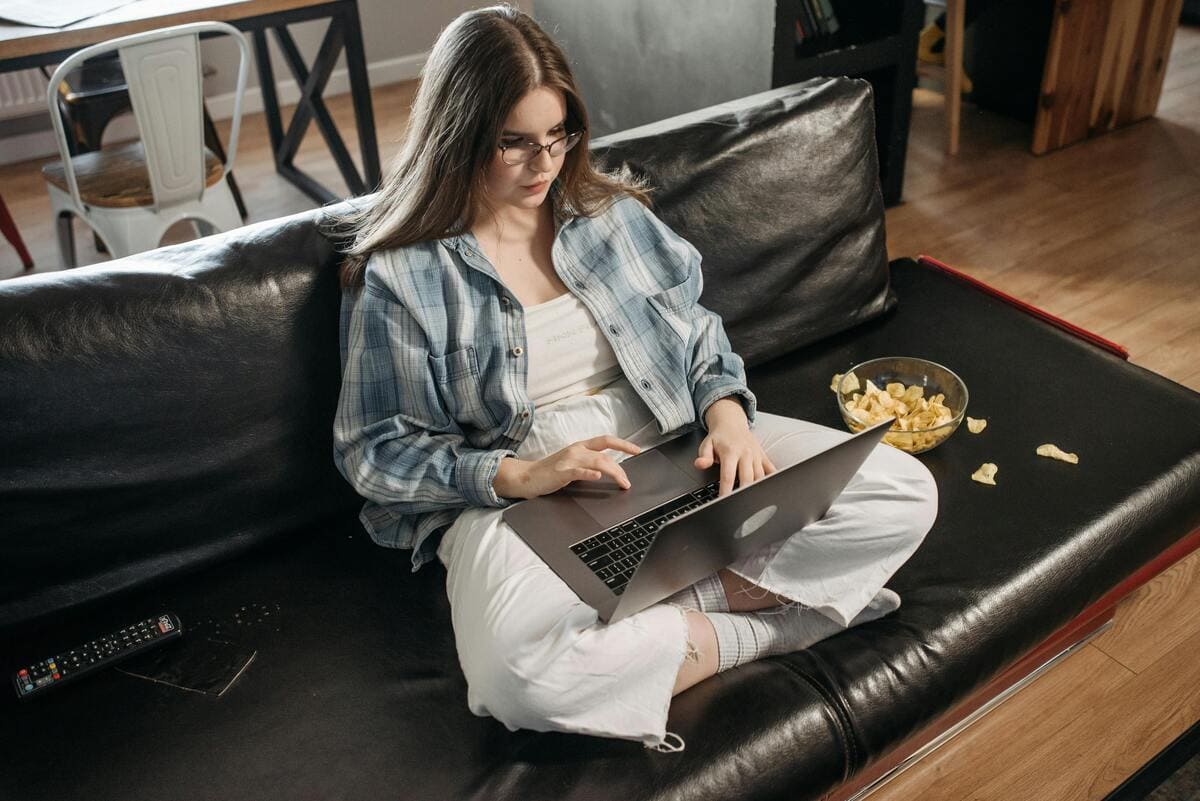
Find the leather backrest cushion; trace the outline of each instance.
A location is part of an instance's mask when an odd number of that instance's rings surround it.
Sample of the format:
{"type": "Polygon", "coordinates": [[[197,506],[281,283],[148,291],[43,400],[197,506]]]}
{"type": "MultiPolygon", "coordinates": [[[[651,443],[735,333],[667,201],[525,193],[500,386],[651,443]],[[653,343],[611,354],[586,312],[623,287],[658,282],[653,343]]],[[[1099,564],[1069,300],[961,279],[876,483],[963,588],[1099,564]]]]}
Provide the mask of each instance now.
{"type": "Polygon", "coordinates": [[[592,153],[598,167],[640,177],[650,183],[656,214],[700,250],[705,287],[701,303],[721,315],[735,351],[753,366],[875,317],[891,307],[882,196],[879,187],[871,84],[858,79],[836,78],[802,82],[608,136],[593,142],[592,153]]]}
{"type": "MultiPolygon", "coordinates": [[[[335,513],[352,513],[359,501],[333,468],[331,426],[339,385],[337,251],[318,223],[324,212],[313,211],[103,265],[0,282],[0,555],[0,625],[82,602],[186,566],[202,564],[335,513]]],[[[638,171],[655,185],[659,213],[705,255],[705,304],[723,315],[735,346],[751,365],[883,312],[889,298],[868,84],[840,79],[795,85],[610,138],[595,153],[608,164],[638,171]]]]}
{"type": "Polygon", "coordinates": [[[294,531],[334,512],[352,513],[359,503],[333,467],[331,425],[339,387],[337,253],[315,225],[316,211],[103,265],[0,282],[0,575],[0,624],[89,599],[188,564],[199,564],[281,532],[294,531]]]}

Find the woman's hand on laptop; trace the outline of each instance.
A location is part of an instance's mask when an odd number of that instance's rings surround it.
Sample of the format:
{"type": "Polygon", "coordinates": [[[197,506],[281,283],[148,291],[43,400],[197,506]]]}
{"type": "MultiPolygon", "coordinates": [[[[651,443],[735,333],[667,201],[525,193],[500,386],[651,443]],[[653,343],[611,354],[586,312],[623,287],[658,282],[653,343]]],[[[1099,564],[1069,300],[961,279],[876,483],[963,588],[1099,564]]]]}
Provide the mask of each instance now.
{"type": "Polygon", "coordinates": [[[777,470],[749,427],[747,418],[741,403],[734,398],[723,398],[710,405],[705,414],[708,433],[699,446],[699,452],[694,464],[698,469],[707,469],[715,463],[720,463],[719,498],[731,493],[736,479],[739,487],[745,486],[777,470]]]}
{"type": "Polygon", "coordinates": [[[510,458],[503,459],[493,484],[496,493],[502,497],[527,499],[552,493],[576,480],[599,480],[606,475],[623,489],[629,489],[631,485],[626,473],[614,459],[604,452],[610,449],[637,455],[642,451],[636,444],[612,435],[602,435],[574,443],[538,461],[527,461],[510,458]]]}

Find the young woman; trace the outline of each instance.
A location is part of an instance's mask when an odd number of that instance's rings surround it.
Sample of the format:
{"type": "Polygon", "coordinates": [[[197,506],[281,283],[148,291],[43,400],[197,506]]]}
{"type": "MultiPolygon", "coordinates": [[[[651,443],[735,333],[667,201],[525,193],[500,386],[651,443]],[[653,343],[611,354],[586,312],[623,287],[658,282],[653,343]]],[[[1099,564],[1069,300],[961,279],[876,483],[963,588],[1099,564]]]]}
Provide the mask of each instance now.
{"type": "Polygon", "coordinates": [[[442,32],[426,64],[399,159],[375,201],[352,220],[356,236],[343,269],[343,384],[335,427],[336,466],[366,500],[361,518],[376,543],[413,550],[414,569],[436,557],[445,564],[454,631],[473,713],[494,716],[511,728],[569,731],[632,739],[663,749],[682,747],[666,738],[670,697],[714,673],[765,655],[789,652],[898,607],[899,599],[882,585],[916,549],[936,516],[936,488],[926,468],[907,454],[880,445],[823,520],[633,617],[605,626],[502,521],[502,508],[586,478],[630,486],[620,461],[697,424],[706,431],[695,462],[702,469],[718,463],[722,496],[849,435],[799,420],[759,412],[718,316],[700,306],[700,255],[649,212],[643,189],[598,173],[588,162],[587,115],[563,53],[526,14],[501,6],[464,13],[442,32]]]}

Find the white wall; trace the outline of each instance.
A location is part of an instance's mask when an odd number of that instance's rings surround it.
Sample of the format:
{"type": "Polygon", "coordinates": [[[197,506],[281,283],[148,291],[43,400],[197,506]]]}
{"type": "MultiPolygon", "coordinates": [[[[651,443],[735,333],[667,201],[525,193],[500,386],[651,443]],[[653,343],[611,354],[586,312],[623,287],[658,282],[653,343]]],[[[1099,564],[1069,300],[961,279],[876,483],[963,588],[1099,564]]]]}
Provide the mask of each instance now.
{"type": "MultiPolygon", "coordinates": [[[[483,0],[357,0],[371,85],[376,87],[417,77],[429,50],[441,29],[463,11],[492,4],[483,0]]],[[[0,165],[57,154],[47,115],[39,118],[6,121],[0,129],[0,165]]],[[[219,120],[232,114],[232,94],[235,86],[238,48],[232,41],[215,39],[202,44],[205,64],[218,70],[204,85],[211,113],[219,120]]],[[[316,20],[290,26],[291,34],[309,66],[327,28],[327,21],[316,20]]],[[[294,103],[300,94],[276,45],[274,33],[268,33],[278,94],[282,103],[294,103]]],[[[244,112],[260,111],[262,106],[252,42],[244,112]]],[[[339,61],[326,88],[326,95],[348,92],[349,88],[343,57],[339,61]]],[[[106,141],[126,139],[136,135],[131,119],[118,119],[106,133],[106,141]]],[[[530,0],[517,0],[513,4],[528,11],[531,5],[530,0]]]]}
{"type": "MultiPolygon", "coordinates": [[[[372,87],[416,77],[428,52],[441,29],[461,12],[490,4],[480,0],[358,0],[359,12],[372,87]]],[[[202,47],[206,65],[217,68],[218,73],[206,81],[205,90],[210,98],[232,93],[235,85],[237,46],[232,41],[218,39],[205,42],[202,47]]],[[[291,26],[289,31],[309,65],[317,52],[327,26],[325,21],[316,20],[291,26]]],[[[276,82],[283,85],[282,101],[293,102],[298,95],[289,70],[277,47],[274,34],[268,33],[276,82]]],[[[347,91],[344,55],[339,60],[327,89],[332,94],[347,91]]],[[[258,78],[256,68],[252,67],[247,84],[251,108],[258,108],[258,78]]]]}

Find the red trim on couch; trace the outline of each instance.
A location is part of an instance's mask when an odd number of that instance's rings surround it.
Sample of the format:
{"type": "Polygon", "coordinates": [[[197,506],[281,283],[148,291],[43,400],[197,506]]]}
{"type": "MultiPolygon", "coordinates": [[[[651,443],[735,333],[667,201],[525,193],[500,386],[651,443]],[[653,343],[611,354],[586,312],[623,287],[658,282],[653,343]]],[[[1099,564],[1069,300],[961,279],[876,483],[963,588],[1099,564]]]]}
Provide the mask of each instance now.
{"type": "Polygon", "coordinates": [[[1128,359],[1129,353],[1124,347],[1010,295],[975,278],[926,255],[920,255],[917,260],[919,264],[945,273],[984,292],[1000,299],[1027,313],[1112,353],[1124,359],[1128,359]]]}

